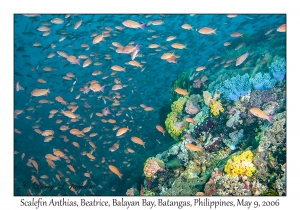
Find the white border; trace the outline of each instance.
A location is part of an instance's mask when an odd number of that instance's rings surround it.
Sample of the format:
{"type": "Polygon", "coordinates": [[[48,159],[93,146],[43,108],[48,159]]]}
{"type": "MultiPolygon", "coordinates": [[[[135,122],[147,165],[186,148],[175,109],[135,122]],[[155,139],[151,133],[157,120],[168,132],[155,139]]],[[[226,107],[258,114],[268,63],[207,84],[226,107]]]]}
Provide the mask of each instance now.
{"type": "MultiPolygon", "coordinates": [[[[140,1],[127,0],[111,1],[69,1],[53,0],[47,1],[19,0],[9,1],[5,0],[0,2],[1,14],[1,51],[1,74],[0,79],[1,89],[1,107],[0,111],[1,121],[1,159],[1,187],[0,206],[6,209],[22,209],[19,205],[21,197],[13,197],[13,100],[13,14],[16,13],[118,13],[134,13],[138,14],[161,13],[256,13],[287,13],[287,59],[288,103],[287,114],[288,118],[287,129],[287,158],[288,156],[287,170],[288,176],[287,180],[288,186],[287,188],[288,196],[280,199],[281,204],[280,209],[286,207],[294,207],[299,208],[298,200],[299,180],[299,148],[299,135],[297,132],[299,125],[299,90],[298,86],[300,77],[299,60],[299,12],[297,11],[298,5],[293,5],[293,1],[255,0],[247,1],[243,0],[227,1],[198,1],[194,0],[174,1],[162,0],[140,1]]],[[[192,197],[171,197],[169,198],[184,200],[192,200],[192,197]]],[[[78,200],[83,197],[69,197],[70,199],[78,200]]],[[[246,198],[249,199],[264,200],[264,198],[246,198]]],[[[229,200],[236,200],[236,198],[223,198],[229,200]]],[[[110,200],[113,197],[104,197],[102,198],[110,200]]],[[[48,201],[51,197],[42,197],[48,201]]],[[[146,199],[159,199],[149,197],[146,199]]],[[[135,200],[140,198],[129,198],[135,200]]],[[[169,206],[168,209],[175,209],[169,206]]],[[[87,199],[94,199],[90,197],[87,199]]]]}

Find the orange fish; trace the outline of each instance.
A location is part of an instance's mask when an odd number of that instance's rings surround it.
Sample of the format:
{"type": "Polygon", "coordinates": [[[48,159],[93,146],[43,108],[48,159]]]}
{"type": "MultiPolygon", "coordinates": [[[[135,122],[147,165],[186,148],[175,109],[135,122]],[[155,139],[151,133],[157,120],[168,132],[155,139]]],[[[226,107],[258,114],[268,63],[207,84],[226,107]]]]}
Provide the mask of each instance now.
{"type": "Polygon", "coordinates": [[[176,88],[175,91],[176,92],[179,94],[187,96],[190,94],[185,90],[180,88],[176,88]]]}
{"type": "Polygon", "coordinates": [[[198,32],[201,34],[207,34],[205,35],[210,34],[216,34],[216,29],[213,29],[208,27],[205,27],[201,28],[198,32]]]}
{"type": "Polygon", "coordinates": [[[113,152],[117,150],[118,150],[119,146],[119,142],[117,142],[114,144],[113,145],[110,149],[109,147],[109,151],[113,152]]]}
{"type": "Polygon", "coordinates": [[[95,150],[97,148],[95,144],[93,142],[89,141],[90,146],[92,146],[95,150]]]}
{"type": "Polygon", "coordinates": [[[247,51],[246,53],[242,55],[238,58],[237,58],[236,62],[236,66],[238,66],[244,62],[247,58],[249,56],[249,52],[247,51]]]}
{"type": "Polygon", "coordinates": [[[67,102],[60,96],[58,96],[54,99],[57,101],[65,105],[67,105],[67,102]]]}
{"type": "Polygon", "coordinates": [[[145,107],[144,110],[146,111],[150,111],[155,110],[151,107],[145,107]]]}
{"type": "Polygon", "coordinates": [[[30,161],[33,165],[37,171],[37,175],[38,173],[38,165],[36,161],[32,159],[30,159],[30,161]]]}
{"type": "Polygon", "coordinates": [[[190,143],[186,143],[188,144],[185,144],[186,148],[187,148],[192,151],[195,151],[202,152],[202,148],[190,143]]]}
{"type": "Polygon", "coordinates": [[[42,136],[52,136],[54,133],[54,131],[52,130],[45,130],[42,134],[42,136]]]}
{"type": "Polygon", "coordinates": [[[72,142],[73,145],[79,149],[80,147],[80,145],[76,142],[72,142]]]}
{"type": "Polygon", "coordinates": [[[195,124],[196,124],[196,121],[192,118],[186,118],[185,120],[188,122],[195,124]]]}
{"type": "Polygon", "coordinates": [[[165,136],[165,131],[162,126],[158,125],[157,124],[156,129],[159,131],[165,136]]]}
{"type": "Polygon", "coordinates": [[[109,169],[121,179],[122,179],[123,174],[120,173],[118,169],[114,166],[113,165],[109,165],[109,169]]]}
{"type": "Polygon", "coordinates": [[[70,133],[74,135],[79,135],[83,136],[85,134],[83,132],[77,129],[72,129],[71,128],[70,133]]]}
{"type": "Polygon", "coordinates": [[[88,59],[84,61],[83,65],[83,69],[84,68],[88,66],[92,63],[92,61],[89,57],[88,59]]]}
{"type": "Polygon", "coordinates": [[[132,138],[131,136],[131,139],[133,142],[141,145],[145,148],[145,142],[143,142],[143,140],[137,137],[133,136],[132,138]]]}
{"type": "Polygon", "coordinates": [[[279,32],[286,32],[286,24],[284,24],[280,26],[277,28],[278,33],[279,32]]]}
{"type": "Polygon", "coordinates": [[[75,173],[75,170],[73,166],[71,165],[67,165],[68,168],[75,173]]]}
{"type": "Polygon", "coordinates": [[[225,42],[224,45],[225,47],[230,45],[232,43],[228,42],[225,42]]]}
{"type": "Polygon", "coordinates": [[[60,160],[60,156],[56,156],[51,154],[48,154],[44,157],[48,160],[52,160],[53,161],[60,160]]]}
{"type": "Polygon", "coordinates": [[[127,151],[130,153],[135,153],[135,151],[130,148],[127,148],[127,151]]]}
{"type": "Polygon", "coordinates": [[[48,89],[36,89],[38,88],[34,89],[31,93],[31,96],[37,96],[35,97],[47,95],[49,93],[50,93],[49,87],[48,89]]]}
{"type": "Polygon", "coordinates": [[[185,45],[178,43],[173,43],[171,46],[176,49],[186,49],[186,45],[185,45]]]}
{"type": "Polygon", "coordinates": [[[232,37],[240,37],[244,35],[238,32],[234,32],[229,35],[232,37]]]}
{"type": "Polygon", "coordinates": [[[97,44],[101,42],[104,38],[103,34],[99,35],[95,37],[94,38],[92,42],[93,44],[97,44]]]}
{"type": "Polygon", "coordinates": [[[92,160],[93,160],[97,157],[95,157],[90,153],[85,154],[92,160]]]}
{"type": "Polygon", "coordinates": [[[71,118],[76,118],[76,116],[73,112],[69,111],[65,111],[64,110],[60,111],[63,112],[61,113],[68,117],[71,118]]]}
{"type": "Polygon", "coordinates": [[[146,25],[144,24],[145,23],[141,24],[135,21],[129,20],[125,20],[122,24],[127,27],[136,29],[138,28],[145,29],[146,25]]]}
{"type": "Polygon", "coordinates": [[[266,119],[271,123],[273,119],[273,116],[269,116],[263,111],[258,108],[251,108],[250,111],[252,114],[260,118],[265,119],[266,119]]]}
{"type": "Polygon", "coordinates": [[[81,25],[82,24],[82,20],[80,20],[76,22],[74,26],[74,30],[78,29],[81,25]]]}
{"type": "Polygon", "coordinates": [[[71,184],[69,187],[69,189],[77,195],[78,195],[77,191],[75,189],[71,184]]]}
{"type": "Polygon", "coordinates": [[[128,126],[125,128],[121,128],[117,131],[116,136],[120,136],[125,133],[129,130],[128,126]]]}
{"type": "Polygon", "coordinates": [[[89,179],[90,177],[90,173],[86,172],[85,174],[84,172],[84,176],[88,177],[89,179]]]}

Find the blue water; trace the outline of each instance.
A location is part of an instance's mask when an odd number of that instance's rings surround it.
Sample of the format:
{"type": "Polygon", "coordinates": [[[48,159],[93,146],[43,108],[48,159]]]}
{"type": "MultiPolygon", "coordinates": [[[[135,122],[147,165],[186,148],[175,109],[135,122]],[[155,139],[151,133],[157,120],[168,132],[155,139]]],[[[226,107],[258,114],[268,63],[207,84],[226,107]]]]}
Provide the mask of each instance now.
{"type": "Polygon", "coordinates": [[[216,15],[154,15],[72,15],[66,19],[64,14],[53,15],[45,14],[34,17],[30,17],[19,14],[14,16],[14,85],[18,82],[26,90],[14,91],[14,110],[25,110],[14,121],[14,127],[21,131],[21,134],[14,133],[14,150],[18,152],[14,157],[15,195],[27,195],[29,188],[34,195],[75,195],[72,191],[62,189],[48,190],[35,189],[36,185],[24,186],[24,183],[31,183],[32,174],[39,180],[42,174],[50,177],[43,181],[48,185],[58,186],[58,181],[55,175],[61,172],[65,177],[61,177],[62,184],[67,176],[69,182],[78,185],[87,179],[87,186],[93,186],[92,192],[87,189],[80,191],[79,195],[124,195],[127,189],[133,186],[139,186],[143,181],[143,167],[146,159],[169,148],[175,141],[166,133],[166,137],[156,130],[156,125],[166,126],[160,120],[160,108],[169,102],[172,84],[181,73],[190,69],[205,65],[210,75],[221,70],[221,66],[215,67],[207,61],[212,57],[221,56],[228,50],[224,47],[224,42],[237,40],[229,35],[234,32],[239,32],[258,40],[263,41],[265,32],[274,27],[273,34],[278,27],[286,22],[286,15],[273,15],[245,14],[229,19],[226,14],[216,15]],[[132,40],[135,44],[140,44],[139,56],[134,59],[142,64],[144,68],[140,68],[124,64],[131,60],[130,54],[118,54],[111,42],[118,42],[124,46],[128,45],[132,40]],[[60,114],[61,110],[69,110],[66,106],[54,100],[56,96],[61,96],[67,103],[76,102],[78,107],[75,113],[80,115],[79,122],[70,122],[70,118],[60,114]],[[68,156],[72,155],[77,160],[69,159],[70,163],[63,160],[55,162],[56,166],[54,170],[46,163],[45,154],[53,154],[53,148],[60,149],[68,156]],[[74,65],[56,53],[63,50],[70,55],[78,56],[83,54],[91,58],[92,64],[85,68],[81,67],[85,59],[81,59],[81,65],[74,65]],[[128,28],[121,24],[126,20],[134,20],[140,23],[147,23],[156,20],[164,20],[162,25],[149,25],[145,30],[128,28]],[[63,132],[59,129],[61,125],[68,125],[70,129],[75,128],[80,130],[93,124],[92,129],[85,138],[73,136],[68,130],[63,132]],[[104,93],[91,91],[87,94],[83,94],[79,89],[93,80],[97,80],[101,86],[106,85],[104,93]],[[121,97],[119,106],[112,106],[115,94],[112,88],[114,84],[114,78],[118,78],[125,87],[118,91],[121,97]],[[98,44],[93,44],[91,35],[94,31],[100,34],[106,31],[105,27],[112,28],[111,34],[98,44]],[[39,125],[40,131],[49,130],[54,130],[54,138],[49,142],[44,142],[44,137],[33,130],[35,125],[39,125]],[[165,52],[174,52],[179,57],[177,63],[170,63],[160,58],[165,52]],[[35,88],[44,89],[50,89],[48,96],[32,97],[31,93],[35,88]],[[93,154],[96,158],[93,162],[81,152],[90,152],[92,148],[87,141],[92,141],[97,147],[93,154]],[[121,128],[128,126],[130,130],[120,138],[116,136],[117,130],[113,131],[114,124],[121,128]],[[197,31],[204,26],[216,29],[216,34],[208,35],[202,35],[197,31]],[[108,165],[115,165],[123,175],[122,180],[108,169],[108,165]],[[36,29],[43,24],[52,29],[48,37],[36,29]],[[110,108],[112,115],[100,117],[95,114],[106,107],[110,108]],[[146,149],[130,140],[131,136],[137,136],[145,142],[146,149]],[[38,175],[34,167],[30,167],[26,164],[31,157],[39,164],[38,175]],[[118,65],[126,68],[125,72],[121,72],[111,75],[113,65],[118,65]],[[75,86],[74,78],[70,81],[62,79],[68,72],[72,72],[77,78],[75,86]],[[187,49],[172,49],[171,44],[176,42],[186,45],[187,49]],[[109,148],[119,140],[120,148],[114,152],[110,152],[109,148]],[[51,24],[52,18],[60,18],[64,20],[64,24],[51,24]],[[153,107],[154,111],[144,111],[140,104],[153,107]],[[180,27],[187,23],[193,26],[193,30],[186,30],[180,27]],[[102,119],[116,119],[115,124],[101,122],[102,119]],[[48,117],[52,109],[59,110],[52,119],[48,117]],[[83,24],[75,31],[74,24],[81,19],[83,24]],[[99,69],[104,73],[94,77],[91,73],[99,69]],[[47,66],[59,69],[48,72],[42,69],[47,66]],[[72,165],[76,171],[76,175],[68,169],[67,164],[72,165]],[[169,42],[165,41],[168,36],[176,36],[175,40],[169,42]],[[40,98],[54,102],[43,104],[39,103],[40,98]],[[151,44],[160,44],[157,49],[147,48],[151,44]],[[107,96],[113,100],[106,99],[106,104],[99,96],[107,96]],[[90,46],[89,51],[80,45],[84,43],[90,46]],[[90,179],[84,176],[85,171],[91,173],[90,179]],[[39,77],[48,82],[44,84],[38,82],[39,77]],[[128,147],[133,149],[135,153],[125,152],[128,147]],[[94,137],[87,137],[92,132],[99,133],[94,137]],[[79,149],[71,144],[75,141],[79,143],[79,149]],[[117,30],[115,26],[123,26],[124,30],[117,30]],[[56,55],[52,58],[46,58],[52,52],[56,55]],[[41,43],[37,48],[32,45],[36,42],[41,43]],[[60,42],[59,38],[64,35],[66,39],[60,42]],[[70,141],[65,142],[62,136],[66,136],[70,141]],[[95,66],[94,62],[101,62],[101,66],[95,66]],[[25,159],[21,160],[21,153],[25,153],[25,159]],[[105,59],[106,54],[110,55],[112,59],[105,59]],[[86,102],[91,108],[83,107],[86,102]],[[56,48],[52,49],[50,44],[55,44],[56,48]],[[115,115],[122,110],[120,117],[115,115]],[[74,99],[80,93],[80,99],[74,99]],[[73,85],[73,93],[69,90],[73,85]],[[34,110],[26,110],[31,106],[34,110]],[[61,123],[55,123],[60,118],[61,123]],[[152,38],[153,34],[159,38],[152,38]],[[105,162],[101,161],[105,156],[105,162]],[[29,115],[32,119],[27,119],[29,115]]]}

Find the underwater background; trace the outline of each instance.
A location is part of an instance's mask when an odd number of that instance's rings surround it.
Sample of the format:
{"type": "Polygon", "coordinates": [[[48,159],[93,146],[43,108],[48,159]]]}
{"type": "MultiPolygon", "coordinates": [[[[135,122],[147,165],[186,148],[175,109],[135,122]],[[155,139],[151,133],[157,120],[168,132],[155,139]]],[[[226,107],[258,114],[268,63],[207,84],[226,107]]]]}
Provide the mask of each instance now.
{"type": "Polygon", "coordinates": [[[39,15],[15,14],[14,22],[14,195],[286,195],[286,79],[286,15],[276,14],[240,14],[236,15],[220,14],[204,15],[200,14],[104,15],[85,15],[45,14],[39,15]]]}

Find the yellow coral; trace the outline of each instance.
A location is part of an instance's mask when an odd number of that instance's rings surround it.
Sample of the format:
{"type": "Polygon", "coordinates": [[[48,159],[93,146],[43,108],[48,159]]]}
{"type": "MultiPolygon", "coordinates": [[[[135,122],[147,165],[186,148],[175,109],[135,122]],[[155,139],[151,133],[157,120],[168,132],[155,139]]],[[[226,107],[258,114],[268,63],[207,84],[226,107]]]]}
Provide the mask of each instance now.
{"type": "Polygon", "coordinates": [[[253,172],[256,170],[256,169],[253,163],[252,164],[253,154],[250,150],[247,151],[238,156],[234,156],[230,159],[228,160],[226,165],[225,166],[224,170],[230,177],[236,176],[247,175],[245,176],[251,177],[253,172]]]}
{"type": "Polygon", "coordinates": [[[184,132],[182,131],[188,127],[188,124],[185,120],[184,125],[182,128],[178,128],[174,125],[177,121],[178,120],[177,115],[181,113],[185,104],[187,100],[187,98],[181,97],[178,100],[173,102],[171,106],[171,108],[172,112],[169,113],[165,122],[166,128],[171,137],[177,141],[179,140],[180,133],[184,132]]]}
{"type": "Polygon", "coordinates": [[[210,112],[215,116],[219,115],[219,112],[224,112],[224,108],[223,108],[220,100],[214,100],[216,101],[212,101],[210,104],[210,112]]]}
{"type": "Polygon", "coordinates": [[[183,131],[185,129],[188,127],[188,122],[186,121],[184,122],[184,126],[181,128],[177,128],[175,125],[175,124],[177,121],[177,113],[175,112],[170,112],[167,116],[167,118],[165,122],[166,128],[168,132],[174,140],[178,141],[180,135],[183,131]]]}

